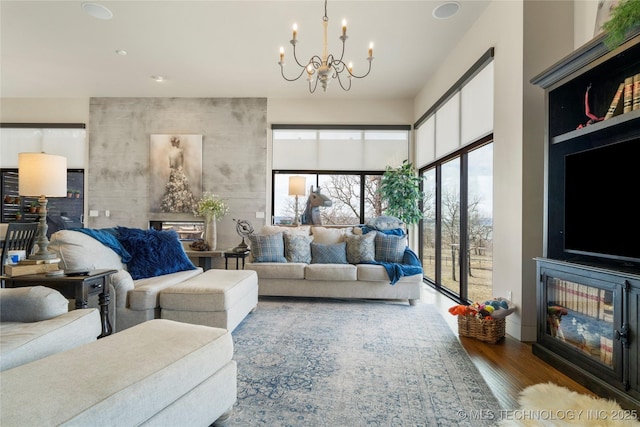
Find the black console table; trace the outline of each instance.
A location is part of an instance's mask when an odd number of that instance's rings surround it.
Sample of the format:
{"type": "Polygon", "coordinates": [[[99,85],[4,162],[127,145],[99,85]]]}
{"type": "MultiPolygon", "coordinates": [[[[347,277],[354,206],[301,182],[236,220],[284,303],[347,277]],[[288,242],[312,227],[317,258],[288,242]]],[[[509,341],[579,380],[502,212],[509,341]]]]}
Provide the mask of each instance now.
{"type": "Polygon", "coordinates": [[[15,288],[33,286],[39,285],[55,289],[67,298],[75,298],[75,309],[82,309],[88,307],[88,299],[90,295],[99,294],[100,313],[102,326],[102,332],[99,338],[112,334],[112,327],[110,323],[108,309],[110,301],[110,296],[108,282],[108,277],[118,271],[106,269],[89,271],[87,275],[71,276],[66,275],[58,276],[46,276],[46,274],[39,274],[11,277],[4,277],[6,286],[15,288]]]}

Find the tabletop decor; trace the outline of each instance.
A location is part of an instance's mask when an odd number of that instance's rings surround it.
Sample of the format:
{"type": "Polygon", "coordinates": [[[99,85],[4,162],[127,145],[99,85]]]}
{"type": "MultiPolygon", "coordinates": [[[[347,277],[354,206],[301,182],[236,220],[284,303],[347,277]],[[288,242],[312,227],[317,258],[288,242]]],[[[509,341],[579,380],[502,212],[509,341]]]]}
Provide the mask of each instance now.
{"type": "Polygon", "coordinates": [[[215,250],[217,246],[217,237],[216,222],[226,215],[228,211],[228,207],[225,201],[218,196],[210,192],[206,191],[201,198],[197,201],[193,212],[196,217],[203,217],[205,220],[205,228],[204,239],[210,250],[215,250]]]}

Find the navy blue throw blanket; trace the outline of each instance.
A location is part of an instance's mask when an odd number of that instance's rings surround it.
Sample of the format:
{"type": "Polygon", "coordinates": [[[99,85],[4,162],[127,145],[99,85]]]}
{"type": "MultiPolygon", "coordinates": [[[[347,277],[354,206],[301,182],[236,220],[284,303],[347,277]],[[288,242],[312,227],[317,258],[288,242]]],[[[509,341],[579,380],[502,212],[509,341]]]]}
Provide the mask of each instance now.
{"type": "Polygon", "coordinates": [[[373,264],[382,265],[386,270],[391,281],[390,284],[395,285],[401,277],[414,275],[423,273],[423,271],[420,260],[413,250],[406,246],[403,256],[403,264],[383,262],[373,262],[373,264]]]}
{"type": "Polygon", "coordinates": [[[127,263],[131,261],[132,257],[128,251],[123,246],[116,236],[118,232],[113,228],[98,229],[82,228],[74,228],[73,231],[81,232],[97,240],[104,245],[108,247],[121,257],[123,263],[127,263]]]}

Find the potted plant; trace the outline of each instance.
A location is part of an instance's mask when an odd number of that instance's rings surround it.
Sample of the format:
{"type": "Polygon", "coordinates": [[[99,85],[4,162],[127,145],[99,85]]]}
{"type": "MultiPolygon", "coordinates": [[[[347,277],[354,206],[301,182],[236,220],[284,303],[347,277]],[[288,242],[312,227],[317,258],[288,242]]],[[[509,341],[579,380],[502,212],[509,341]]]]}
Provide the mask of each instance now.
{"type": "Polygon", "coordinates": [[[73,190],[69,189],[67,191],[67,198],[72,198],[73,196],[73,190]]]}
{"type": "Polygon", "coordinates": [[[193,212],[196,217],[205,217],[205,234],[204,238],[205,242],[209,246],[209,250],[215,250],[217,243],[216,222],[220,220],[228,211],[228,207],[225,201],[220,198],[216,195],[210,192],[205,192],[200,200],[197,201],[193,212]]]}
{"type": "Polygon", "coordinates": [[[29,212],[32,213],[36,213],[39,205],[37,201],[31,201],[30,204],[29,212]]]}
{"type": "Polygon", "coordinates": [[[74,193],[74,197],[76,198],[80,198],[80,191],[78,190],[74,190],[73,193],[74,193]]]}
{"type": "Polygon", "coordinates": [[[610,18],[602,27],[607,34],[604,42],[607,47],[612,50],[619,46],[624,40],[628,32],[633,29],[640,27],[640,1],[636,0],[622,0],[612,10],[610,18]]]}
{"type": "Polygon", "coordinates": [[[419,204],[423,197],[423,195],[420,189],[421,178],[417,176],[414,168],[412,164],[405,160],[402,165],[396,168],[387,167],[382,177],[379,190],[382,200],[387,203],[386,213],[391,216],[397,217],[408,225],[418,223],[423,217],[423,213],[419,204]]]}

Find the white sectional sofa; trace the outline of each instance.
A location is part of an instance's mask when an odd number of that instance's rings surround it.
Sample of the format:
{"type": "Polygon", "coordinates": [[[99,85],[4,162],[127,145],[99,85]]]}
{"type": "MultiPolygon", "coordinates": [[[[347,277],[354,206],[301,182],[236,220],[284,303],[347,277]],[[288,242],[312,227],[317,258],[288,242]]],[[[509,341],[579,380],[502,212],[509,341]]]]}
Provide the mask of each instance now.
{"type": "Polygon", "coordinates": [[[374,299],[407,300],[412,306],[419,299],[423,277],[421,267],[416,265],[417,258],[413,258],[414,265],[408,266],[402,263],[407,261],[405,252],[397,259],[401,249],[406,252],[406,239],[402,236],[388,236],[374,231],[369,232],[367,237],[360,232],[361,227],[339,227],[335,228],[311,226],[288,227],[284,226],[265,226],[258,235],[250,236],[252,259],[244,268],[256,271],[259,283],[259,296],[274,296],[374,299]],[[383,240],[390,241],[398,251],[391,258],[384,256],[383,240]],[[398,276],[392,281],[386,267],[376,262],[385,262],[388,268],[393,263],[398,276]],[[322,255],[322,251],[329,252],[328,257],[322,255]],[[278,246],[282,238],[282,249],[278,246]],[[376,253],[376,241],[379,247],[376,253]]]}
{"type": "MultiPolygon", "coordinates": [[[[61,260],[60,268],[68,271],[104,269],[114,269],[119,271],[110,277],[110,294],[109,315],[113,330],[118,332],[140,323],[156,318],[160,318],[159,292],[163,289],[173,286],[203,273],[202,268],[197,267],[182,271],[134,280],[119,255],[113,250],[94,238],[81,232],[72,230],[61,230],[51,235],[49,249],[57,253],[61,260]]],[[[88,305],[97,307],[97,301],[90,300],[88,305]]]]}

